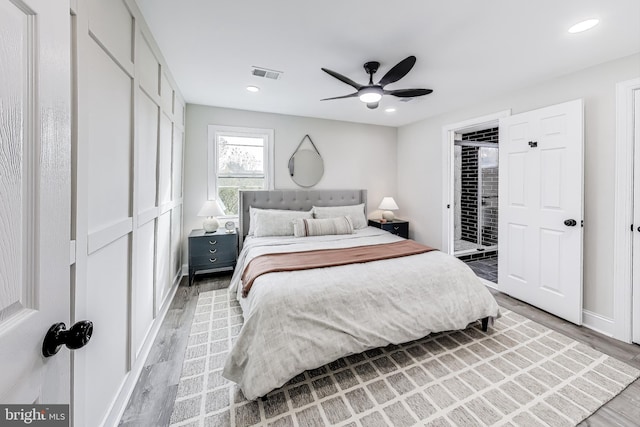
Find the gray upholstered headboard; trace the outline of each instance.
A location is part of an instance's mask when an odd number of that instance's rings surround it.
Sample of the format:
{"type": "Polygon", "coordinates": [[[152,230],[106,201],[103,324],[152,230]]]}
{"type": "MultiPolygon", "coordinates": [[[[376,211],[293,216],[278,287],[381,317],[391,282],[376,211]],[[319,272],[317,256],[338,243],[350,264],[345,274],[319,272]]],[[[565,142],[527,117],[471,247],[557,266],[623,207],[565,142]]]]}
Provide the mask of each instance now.
{"type": "Polygon", "coordinates": [[[367,190],[359,190],[271,190],[249,191],[240,191],[239,210],[240,246],[248,232],[250,223],[249,207],[268,209],[309,210],[314,206],[338,206],[355,205],[365,203],[365,216],[366,214],[367,190]]]}

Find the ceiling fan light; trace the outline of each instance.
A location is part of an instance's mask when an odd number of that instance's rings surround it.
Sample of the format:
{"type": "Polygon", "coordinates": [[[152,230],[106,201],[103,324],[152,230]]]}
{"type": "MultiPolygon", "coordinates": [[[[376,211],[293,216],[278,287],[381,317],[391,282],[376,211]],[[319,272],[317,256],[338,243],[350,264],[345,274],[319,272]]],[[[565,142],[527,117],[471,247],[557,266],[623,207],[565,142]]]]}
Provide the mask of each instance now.
{"type": "Polygon", "coordinates": [[[374,87],[370,87],[368,88],[364,88],[359,91],[359,99],[363,102],[368,104],[371,103],[376,103],[381,100],[382,96],[381,89],[374,87]]]}

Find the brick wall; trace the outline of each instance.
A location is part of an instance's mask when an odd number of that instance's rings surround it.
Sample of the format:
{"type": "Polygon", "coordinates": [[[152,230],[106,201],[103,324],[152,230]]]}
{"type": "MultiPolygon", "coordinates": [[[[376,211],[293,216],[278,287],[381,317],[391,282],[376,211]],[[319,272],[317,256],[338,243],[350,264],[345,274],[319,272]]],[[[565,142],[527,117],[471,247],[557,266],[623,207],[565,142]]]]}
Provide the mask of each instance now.
{"type": "MultiPolygon", "coordinates": [[[[482,244],[486,246],[498,244],[498,167],[486,167],[482,169],[482,176],[483,190],[481,195],[478,194],[478,168],[480,147],[462,146],[462,180],[461,209],[461,220],[462,240],[477,241],[478,212],[478,197],[482,196],[483,219],[482,230],[482,244]]],[[[462,135],[462,140],[489,142],[498,143],[498,127],[474,132],[467,133],[462,135]]]]}
{"type": "Polygon", "coordinates": [[[478,147],[462,146],[461,167],[462,167],[461,176],[461,197],[460,201],[461,211],[461,240],[477,242],[478,204],[478,147]]]}

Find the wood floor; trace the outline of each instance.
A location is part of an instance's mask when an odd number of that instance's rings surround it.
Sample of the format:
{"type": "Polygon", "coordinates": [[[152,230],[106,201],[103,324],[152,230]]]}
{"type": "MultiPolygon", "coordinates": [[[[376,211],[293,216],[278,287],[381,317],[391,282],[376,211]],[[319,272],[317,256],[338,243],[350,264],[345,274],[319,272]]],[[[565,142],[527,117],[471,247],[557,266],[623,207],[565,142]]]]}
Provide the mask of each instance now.
{"type": "MultiPolygon", "coordinates": [[[[187,287],[187,280],[183,279],[160,330],[139,380],[121,420],[120,426],[133,427],[159,427],[168,426],[176,394],[189,331],[199,293],[228,286],[230,274],[217,275],[202,276],[191,287],[187,287]]],[[[585,328],[574,325],[499,292],[491,290],[499,304],[503,307],[525,316],[539,323],[640,369],[640,346],[628,344],[609,338],[585,328]]],[[[583,422],[580,426],[624,427],[640,426],[640,380],[637,381],[583,422]]]]}

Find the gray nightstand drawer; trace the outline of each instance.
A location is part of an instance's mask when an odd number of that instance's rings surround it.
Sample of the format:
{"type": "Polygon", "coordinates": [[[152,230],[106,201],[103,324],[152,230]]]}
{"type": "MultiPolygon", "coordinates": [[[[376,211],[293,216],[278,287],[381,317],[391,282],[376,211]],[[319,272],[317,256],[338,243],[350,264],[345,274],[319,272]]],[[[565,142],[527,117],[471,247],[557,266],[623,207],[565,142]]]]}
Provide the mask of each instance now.
{"type": "Polygon", "coordinates": [[[236,257],[235,253],[231,251],[225,252],[218,252],[208,255],[199,256],[195,256],[190,258],[190,264],[193,264],[194,266],[209,265],[220,264],[226,262],[236,262],[236,257]]]}
{"type": "Polygon", "coordinates": [[[409,234],[409,221],[399,220],[390,221],[383,223],[378,220],[369,220],[367,225],[379,228],[404,238],[408,238],[409,234]]]}
{"type": "Polygon", "coordinates": [[[237,245],[237,235],[235,233],[231,234],[217,235],[215,234],[192,238],[189,240],[190,251],[192,250],[197,254],[205,254],[212,250],[225,251],[235,249],[237,245]]]}
{"type": "Polygon", "coordinates": [[[189,237],[189,284],[192,284],[195,274],[201,271],[205,271],[226,270],[234,268],[237,260],[238,244],[238,237],[236,232],[228,233],[224,230],[219,230],[213,233],[206,233],[202,230],[193,230],[189,237]]]}

